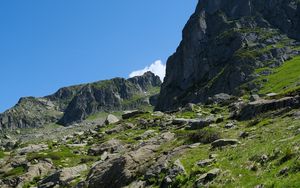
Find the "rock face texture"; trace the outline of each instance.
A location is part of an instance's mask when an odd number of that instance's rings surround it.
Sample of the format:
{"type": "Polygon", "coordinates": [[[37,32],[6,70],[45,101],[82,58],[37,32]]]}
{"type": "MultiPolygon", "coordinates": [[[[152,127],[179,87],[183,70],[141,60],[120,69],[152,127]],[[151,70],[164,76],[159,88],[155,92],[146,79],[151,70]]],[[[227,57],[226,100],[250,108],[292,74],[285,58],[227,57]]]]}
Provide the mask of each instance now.
{"type": "Polygon", "coordinates": [[[232,95],[239,95],[246,91],[253,91],[259,87],[254,84],[246,84],[255,78],[254,69],[267,66],[273,67],[281,65],[284,61],[299,53],[292,48],[297,44],[300,37],[300,6],[299,1],[292,0],[200,0],[195,12],[186,25],[183,31],[183,38],[176,52],[168,59],[166,75],[156,107],[156,109],[164,111],[171,110],[189,103],[206,102],[208,98],[219,93],[224,93],[232,95]]]}
{"type": "Polygon", "coordinates": [[[144,104],[149,105],[149,97],[158,93],[161,82],[159,77],[150,72],[148,72],[143,75],[128,79],[118,78],[87,84],[62,88],[52,95],[40,98],[29,97],[20,99],[18,103],[12,108],[1,114],[0,115],[0,129],[10,129],[32,127],[36,127],[52,123],[58,123],[65,125],[70,124],[74,122],[81,121],[90,115],[101,111],[110,110],[120,110],[133,109],[144,104]]]}

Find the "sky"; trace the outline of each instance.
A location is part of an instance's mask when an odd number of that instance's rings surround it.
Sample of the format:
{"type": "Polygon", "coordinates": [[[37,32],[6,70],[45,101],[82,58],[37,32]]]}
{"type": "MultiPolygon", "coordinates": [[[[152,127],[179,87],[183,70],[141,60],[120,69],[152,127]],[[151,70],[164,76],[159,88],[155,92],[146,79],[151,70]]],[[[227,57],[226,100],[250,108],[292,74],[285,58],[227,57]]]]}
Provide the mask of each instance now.
{"type": "Polygon", "coordinates": [[[0,113],[16,104],[20,97],[32,96],[39,97],[51,94],[61,87],[107,79],[115,77],[127,77],[138,75],[148,70],[154,71],[163,79],[166,60],[176,49],[181,39],[183,27],[195,9],[198,0],[77,0],[1,0],[0,6],[0,113]]]}

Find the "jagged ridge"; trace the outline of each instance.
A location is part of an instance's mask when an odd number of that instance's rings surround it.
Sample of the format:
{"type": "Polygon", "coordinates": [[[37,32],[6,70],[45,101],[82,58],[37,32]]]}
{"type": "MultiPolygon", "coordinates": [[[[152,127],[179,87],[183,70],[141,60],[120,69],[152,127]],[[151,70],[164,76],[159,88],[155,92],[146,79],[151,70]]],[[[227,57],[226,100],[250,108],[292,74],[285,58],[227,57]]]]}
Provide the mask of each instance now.
{"type": "Polygon", "coordinates": [[[56,123],[58,122],[64,125],[70,124],[76,121],[81,121],[90,115],[102,111],[133,109],[142,104],[149,104],[147,98],[158,93],[161,82],[159,78],[149,71],[142,76],[131,78],[127,80],[122,78],[117,78],[110,80],[101,81],[93,83],[62,88],[52,95],[40,98],[29,97],[20,99],[17,105],[0,115],[0,128],[8,129],[32,127],[37,127],[51,123],[56,123]]]}

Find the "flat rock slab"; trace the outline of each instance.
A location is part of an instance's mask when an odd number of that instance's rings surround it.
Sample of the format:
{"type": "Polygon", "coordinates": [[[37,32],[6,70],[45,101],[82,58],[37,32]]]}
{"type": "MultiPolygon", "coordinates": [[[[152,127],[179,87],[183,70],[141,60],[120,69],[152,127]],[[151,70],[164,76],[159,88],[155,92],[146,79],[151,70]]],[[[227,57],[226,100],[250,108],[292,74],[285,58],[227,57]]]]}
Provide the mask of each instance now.
{"type": "Polygon", "coordinates": [[[212,147],[214,148],[225,147],[223,146],[234,145],[239,144],[239,141],[236,139],[220,139],[218,140],[217,140],[211,143],[212,147]]]}
{"type": "Polygon", "coordinates": [[[137,115],[140,115],[148,113],[148,112],[137,110],[133,111],[129,111],[125,112],[122,116],[122,119],[128,119],[133,117],[137,115]]]}
{"type": "Polygon", "coordinates": [[[18,154],[23,155],[28,154],[26,153],[38,152],[48,149],[48,145],[42,144],[38,144],[40,145],[30,145],[26,147],[18,149],[17,152],[18,154]]]}

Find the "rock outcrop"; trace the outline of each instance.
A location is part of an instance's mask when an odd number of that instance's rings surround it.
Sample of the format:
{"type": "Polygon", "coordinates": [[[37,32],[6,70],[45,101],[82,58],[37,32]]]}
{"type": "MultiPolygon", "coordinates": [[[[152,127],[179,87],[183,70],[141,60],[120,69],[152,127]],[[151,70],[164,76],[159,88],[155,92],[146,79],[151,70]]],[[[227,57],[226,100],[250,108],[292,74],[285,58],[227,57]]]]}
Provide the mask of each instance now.
{"type": "Polygon", "coordinates": [[[143,75],[128,79],[118,78],[93,83],[74,86],[62,88],[52,95],[39,98],[29,97],[20,99],[18,103],[12,108],[0,114],[0,129],[10,129],[32,127],[37,127],[58,122],[64,125],[68,125],[72,123],[81,121],[90,115],[102,111],[134,109],[139,107],[142,105],[149,105],[149,98],[158,93],[161,82],[159,77],[150,72],[148,72],[143,75]]]}
{"type": "Polygon", "coordinates": [[[256,91],[259,86],[249,82],[258,76],[254,74],[254,69],[267,66],[272,67],[281,65],[284,61],[300,53],[292,47],[299,44],[300,34],[300,8],[299,1],[293,0],[234,0],[230,1],[222,0],[200,0],[195,12],[186,25],[183,31],[183,38],[176,52],[168,59],[166,75],[156,107],[157,110],[164,111],[172,110],[191,102],[195,103],[206,102],[208,98],[220,93],[235,95],[239,95],[246,91],[256,91]]]}

